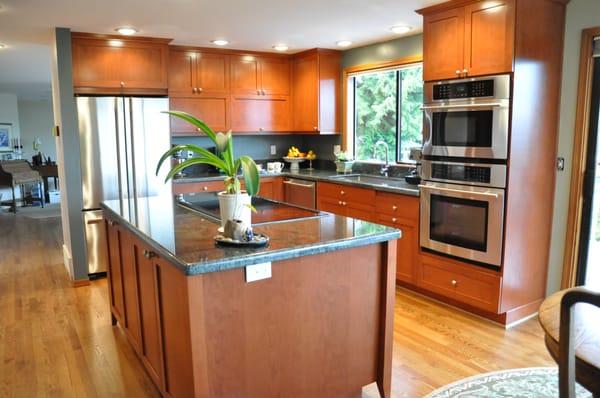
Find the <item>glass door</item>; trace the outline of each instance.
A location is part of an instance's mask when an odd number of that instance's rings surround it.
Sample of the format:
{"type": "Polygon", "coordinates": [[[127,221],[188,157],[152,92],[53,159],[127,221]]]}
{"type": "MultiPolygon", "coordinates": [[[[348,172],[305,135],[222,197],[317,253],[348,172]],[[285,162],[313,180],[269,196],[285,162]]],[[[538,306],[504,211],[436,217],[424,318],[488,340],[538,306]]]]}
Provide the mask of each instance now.
{"type": "Polygon", "coordinates": [[[582,220],[580,240],[581,239],[577,280],[578,285],[585,285],[591,288],[600,290],[600,147],[598,141],[600,110],[600,52],[594,61],[594,68],[592,94],[592,101],[590,111],[588,150],[584,177],[583,198],[582,220]]]}

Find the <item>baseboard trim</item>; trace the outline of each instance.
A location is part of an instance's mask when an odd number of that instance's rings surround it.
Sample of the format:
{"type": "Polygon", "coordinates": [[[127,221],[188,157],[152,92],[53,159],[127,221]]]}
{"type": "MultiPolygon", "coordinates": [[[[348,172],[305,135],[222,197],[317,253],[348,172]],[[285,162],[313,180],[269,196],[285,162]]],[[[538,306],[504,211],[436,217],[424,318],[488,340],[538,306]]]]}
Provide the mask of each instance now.
{"type": "Polygon", "coordinates": [[[82,279],[78,280],[73,280],[72,282],[72,286],[74,287],[78,287],[89,286],[90,284],[90,280],[88,279],[82,279]]]}

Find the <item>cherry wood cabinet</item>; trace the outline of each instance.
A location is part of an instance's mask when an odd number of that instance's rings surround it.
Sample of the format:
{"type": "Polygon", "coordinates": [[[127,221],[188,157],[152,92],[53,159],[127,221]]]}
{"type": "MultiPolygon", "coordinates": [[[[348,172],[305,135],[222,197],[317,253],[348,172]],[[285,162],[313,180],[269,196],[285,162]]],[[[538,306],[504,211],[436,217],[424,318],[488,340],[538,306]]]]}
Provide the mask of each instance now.
{"type": "Polygon", "coordinates": [[[260,96],[279,95],[290,95],[290,64],[289,59],[282,57],[275,57],[271,58],[253,55],[231,55],[231,93],[235,95],[256,95],[260,96]]]}
{"type": "Polygon", "coordinates": [[[134,38],[124,38],[120,36],[107,36],[82,33],[72,33],[72,49],[73,83],[75,93],[106,94],[147,94],[166,95],[168,84],[167,78],[168,48],[168,39],[134,38]]]}
{"type": "Polygon", "coordinates": [[[340,121],[340,86],[341,52],[332,50],[316,49],[294,55],[292,63],[292,99],[293,119],[292,126],[294,131],[328,134],[337,134],[341,132],[340,121]]]}
{"type": "MultiPolygon", "coordinates": [[[[170,109],[187,112],[202,120],[210,126],[214,131],[221,132],[227,132],[230,128],[230,117],[229,96],[218,96],[202,95],[202,97],[193,98],[187,97],[172,97],[169,99],[170,109]]],[[[191,124],[175,117],[171,117],[170,122],[172,135],[188,136],[202,134],[191,124]]]]}
{"type": "Polygon", "coordinates": [[[348,217],[375,222],[375,191],[371,189],[360,188],[339,184],[324,182],[317,182],[317,209],[330,212],[348,217]]]}
{"type": "Polygon", "coordinates": [[[417,280],[417,272],[420,260],[419,229],[419,198],[405,195],[381,192],[377,192],[376,197],[376,207],[377,223],[400,229],[402,232],[402,237],[397,242],[397,251],[401,254],[397,257],[396,274],[396,279],[407,283],[416,284],[417,280]]]}
{"type": "Polygon", "coordinates": [[[233,131],[244,133],[285,132],[290,131],[290,102],[288,96],[262,95],[254,95],[244,96],[232,95],[231,100],[231,127],[233,131]]]}
{"type": "Polygon", "coordinates": [[[171,46],[169,54],[169,78],[168,82],[169,92],[169,96],[189,96],[194,97],[222,95],[224,96],[229,94],[229,80],[230,62],[229,55],[226,54],[202,52],[184,47],[171,46]]]}
{"type": "Polygon", "coordinates": [[[134,347],[138,353],[141,351],[141,344],[142,340],[139,307],[138,285],[137,274],[137,264],[130,235],[124,232],[119,226],[120,248],[122,272],[122,279],[124,298],[124,313],[123,326],[134,347]]]}
{"type": "MultiPolygon", "coordinates": [[[[214,192],[219,192],[224,190],[223,181],[208,181],[204,182],[196,182],[184,183],[186,182],[173,183],[173,195],[191,193],[214,192]]],[[[261,177],[260,182],[260,189],[259,196],[278,201],[283,201],[283,177],[261,177]]],[[[242,178],[241,183],[243,189],[245,184],[242,178]]]]}
{"type": "Polygon", "coordinates": [[[460,2],[454,7],[440,9],[436,6],[420,11],[424,16],[424,41],[423,45],[424,63],[424,80],[428,81],[511,72],[513,68],[515,33],[515,0],[499,0],[494,2],[484,1],[475,1],[470,3],[460,2]]]}
{"type": "Polygon", "coordinates": [[[121,259],[121,235],[118,223],[106,220],[105,224],[107,236],[108,264],[107,276],[109,283],[109,299],[113,316],[113,323],[118,321],[124,324],[125,309],[125,305],[123,287],[123,275],[121,259]]]}

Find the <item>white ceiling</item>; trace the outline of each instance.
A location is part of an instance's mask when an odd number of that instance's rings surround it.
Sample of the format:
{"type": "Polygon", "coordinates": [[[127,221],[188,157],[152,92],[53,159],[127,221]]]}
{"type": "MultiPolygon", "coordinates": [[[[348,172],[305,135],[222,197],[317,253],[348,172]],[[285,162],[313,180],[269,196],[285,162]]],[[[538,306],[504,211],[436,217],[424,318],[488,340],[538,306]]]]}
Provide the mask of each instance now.
{"type": "Polygon", "coordinates": [[[114,33],[115,28],[121,26],[133,26],[144,36],[173,38],[175,44],[211,46],[210,39],[225,38],[230,41],[229,48],[267,51],[276,43],[287,43],[291,53],[314,47],[335,48],[338,40],[352,40],[354,47],[398,37],[389,31],[390,26],[400,24],[415,27],[409,34],[421,32],[421,17],[414,13],[415,9],[441,2],[440,0],[189,0],[0,0],[0,43],[5,43],[7,48],[0,50],[0,92],[14,92],[21,98],[47,97],[50,89],[50,44],[53,27],[66,27],[76,31],[100,33],[114,33]]]}

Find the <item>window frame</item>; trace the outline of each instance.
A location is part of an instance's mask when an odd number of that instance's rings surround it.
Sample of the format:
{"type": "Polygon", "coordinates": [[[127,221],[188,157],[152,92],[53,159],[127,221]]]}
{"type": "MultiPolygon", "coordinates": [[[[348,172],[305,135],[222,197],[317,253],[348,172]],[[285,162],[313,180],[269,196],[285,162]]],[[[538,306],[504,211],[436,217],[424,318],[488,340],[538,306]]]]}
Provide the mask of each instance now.
{"type": "MultiPolygon", "coordinates": [[[[353,80],[351,85],[349,83],[353,76],[363,73],[380,72],[387,70],[397,70],[423,64],[423,59],[421,55],[416,55],[402,58],[391,61],[387,61],[360,65],[345,68],[343,71],[343,120],[342,137],[342,150],[349,151],[355,156],[355,145],[354,141],[355,133],[355,85],[353,80]]],[[[396,159],[391,159],[396,165],[414,166],[415,161],[400,161],[401,154],[400,150],[401,140],[398,139],[396,143],[396,159]]],[[[399,87],[396,94],[397,98],[398,115],[401,113],[402,102],[401,104],[399,87]]],[[[398,117],[396,124],[396,134],[397,138],[401,134],[400,129],[401,117],[398,117]]],[[[357,160],[357,162],[366,163],[381,164],[381,161],[357,160]]],[[[401,85],[401,79],[397,79],[397,85],[401,85]]]]}

